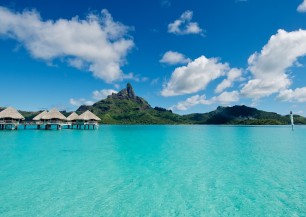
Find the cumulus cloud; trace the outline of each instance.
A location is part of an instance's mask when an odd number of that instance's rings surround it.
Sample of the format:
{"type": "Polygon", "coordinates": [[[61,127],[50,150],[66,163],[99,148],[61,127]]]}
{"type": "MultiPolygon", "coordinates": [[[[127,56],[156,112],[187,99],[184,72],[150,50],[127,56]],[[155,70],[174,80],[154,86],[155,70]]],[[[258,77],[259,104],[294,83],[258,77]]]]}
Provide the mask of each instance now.
{"type": "Polygon", "coordinates": [[[112,89],[104,89],[100,90],[96,90],[92,92],[91,100],[89,100],[82,98],[78,99],[70,98],[69,103],[74,106],[88,105],[92,105],[96,102],[106,98],[108,96],[112,94],[113,93],[117,93],[117,91],[112,89]]]}
{"type": "Polygon", "coordinates": [[[105,98],[113,93],[117,93],[117,91],[112,89],[103,89],[101,90],[97,90],[93,91],[92,96],[92,98],[96,100],[100,100],[105,99],[105,98]]]}
{"type": "Polygon", "coordinates": [[[190,60],[190,59],[186,57],[182,54],[178,52],[171,51],[167,51],[160,60],[159,62],[171,65],[181,64],[185,64],[191,61],[190,60]]]}
{"type": "Polygon", "coordinates": [[[207,100],[205,95],[195,95],[193,96],[188,98],[184,101],[182,101],[178,103],[170,108],[172,110],[186,110],[194,106],[201,104],[208,105],[212,103],[208,100],[207,100]]]}
{"type": "Polygon", "coordinates": [[[225,75],[226,72],[230,70],[230,69],[227,63],[220,63],[218,59],[214,58],[207,58],[204,56],[202,56],[187,64],[189,65],[176,68],[172,74],[170,80],[165,84],[161,93],[164,96],[172,96],[188,94],[197,92],[206,88],[207,84],[213,80],[221,76],[225,75]]]}
{"type": "Polygon", "coordinates": [[[281,91],[278,96],[277,98],[282,101],[301,102],[299,103],[306,102],[306,87],[301,87],[303,88],[297,88],[294,90],[290,89],[281,91]]]}
{"type": "Polygon", "coordinates": [[[247,82],[241,85],[241,89],[230,92],[224,91],[227,88],[232,87],[234,82],[245,80],[242,76],[244,70],[235,68],[231,69],[227,63],[221,63],[218,59],[214,58],[209,59],[203,56],[188,63],[187,66],[177,67],[173,72],[170,79],[165,83],[161,92],[162,96],[174,96],[195,93],[206,88],[210,82],[222,76],[227,76],[215,89],[215,93],[222,93],[218,96],[214,96],[207,100],[204,95],[196,95],[178,103],[172,108],[183,110],[198,104],[205,104],[214,103],[227,104],[238,101],[242,97],[252,98],[254,102],[258,102],[259,98],[267,97],[278,92],[278,99],[286,101],[301,102],[306,102],[304,95],[306,87],[293,90],[289,88],[292,82],[289,72],[292,66],[302,66],[298,62],[298,58],[306,56],[306,30],[300,30],[289,32],[282,30],[278,30],[277,34],[273,35],[260,52],[252,54],[248,60],[248,71],[252,74],[247,82]]]}
{"type": "Polygon", "coordinates": [[[68,64],[73,67],[78,68],[76,69],[82,70],[86,69],[87,65],[82,59],[76,58],[72,58],[74,59],[67,59],[68,64]]]}
{"type": "Polygon", "coordinates": [[[169,108],[172,110],[188,110],[188,109],[197,105],[208,105],[216,103],[226,105],[235,102],[239,101],[239,92],[237,91],[233,91],[231,92],[224,92],[219,95],[220,96],[215,96],[210,99],[206,99],[206,96],[204,95],[195,95],[190,97],[183,101],[179,102],[175,105],[169,108]]]}
{"type": "Polygon", "coordinates": [[[102,10],[100,15],[90,14],[83,20],[76,17],[69,20],[65,19],[59,19],[55,21],[51,20],[44,21],[36,11],[24,11],[21,13],[14,12],[4,7],[0,7],[0,35],[17,40],[29,51],[33,58],[41,59],[50,62],[57,58],[66,58],[69,65],[80,69],[85,69],[93,73],[94,76],[110,83],[116,80],[121,80],[124,75],[120,67],[126,63],[126,56],[129,51],[134,45],[133,40],[127,35],[130,28],[118,22],[114,21],[110,13],[106,9],[102,10]]]}
{"type": "Polygon", "coordinates": [[[89,105],[90,105],[94,104],[94,102],[89,100],[83,99],[85,98],[78,99],[70,98],[69,103],[74,106],[89,105]]]}
{"type": "Polygon", "coordinates": [[[131,73],[124,74],[122,78],[128,80],[132,80],[138,82],[144,82],[148,81],[149,78],[147,77],[141,77],[141,75],[139,74],[134,74],[133,72],[129,72],[131,73]]]}
{"type": "Polygon", "coordinates": [[[306,12],[306,0],[302,0],[304,1],[298,6],[297,11],[302,13],[305,12],[306,12]]]}
{"type": "Polygon", "coordinates": [[[171,33],[180,35],[195,34],[202,34],[203,36],[203,28],[202,30],[197,22],[191,22],[193,16],[193,12],[189,10],[187,10],[181,15],[179,19],[176,20],[168,25],[168,32],[171,33]]]}
{"type": "Polygon", "coordinates": [[[238,80],[242,81],[242,71],[241,69],[233,68],[227,74],[227,78],[225,79],[216,87],[215,92],[218,93],[219,93],[226,89],[230,87],[232,87],[233,83],[238,80]]]}
{"type": "Polygon", "coordinates": [[[235,91],[229,92],[226,91],[222,93],[218,96],[213,97],[210,101],[213,103],[219,103],[224,105],[229,104],[234,102],[238,102],[240,98],[239,97],[240,95],[238,91],[235,91]]]}
{"type": "Polygon", "coordinates": [[[277,34],[272,36],[267,44],[263,48],[260,53],[255,53],[248,58],[249,69],[253,76],[243,87],[241,91],[243,96],[258,99],[288,89],[292,82],[287,73],[288,68],[292,67],[296,63],[298,58],[306,55],[306,31],[302,30],[287,32],[284,30],[278,30],[277,34]]]}

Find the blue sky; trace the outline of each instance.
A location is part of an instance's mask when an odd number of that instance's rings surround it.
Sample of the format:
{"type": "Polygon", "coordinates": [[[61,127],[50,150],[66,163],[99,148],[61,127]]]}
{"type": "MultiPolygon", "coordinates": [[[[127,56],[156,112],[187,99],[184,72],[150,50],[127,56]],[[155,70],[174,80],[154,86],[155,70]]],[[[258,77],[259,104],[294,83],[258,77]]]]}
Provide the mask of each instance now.
{"type": "Polygon", "coordinates": [[[159,106],[172,109],[179,114],[210,111],[221,105],[225,106],[229,105],[244,104],[266,110],[286,114],[291,110],[306,116],[306,0],[213,0],[175,0],[133,1],[115,0],[61,1],[12,1],[0,0],[0,67],[1,87],[0,106],[11,106],[25,110],[35,110],[56,107],[60,109],[75,110],[81,104],[91,104],[125,87],[127,82],[132,83],[137,94],[147,99],[152,106],[159,106]]]}

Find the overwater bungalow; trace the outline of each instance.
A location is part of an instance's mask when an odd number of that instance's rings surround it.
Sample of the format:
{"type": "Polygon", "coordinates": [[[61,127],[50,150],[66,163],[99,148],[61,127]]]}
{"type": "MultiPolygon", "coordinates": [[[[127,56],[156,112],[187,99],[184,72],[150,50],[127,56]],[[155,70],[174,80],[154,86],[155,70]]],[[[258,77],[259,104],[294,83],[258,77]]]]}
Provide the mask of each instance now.
{"type": "MultiPolygon", "coordinates": [[[[73,129],[74,124],[75,125],[77,125],[77,122],[79,118],[79,115],[76,113],[74,112],[70,114],[67,118],[67,123],[70,124],[73,129]]],[[[68,124],[68,128],[70,128],[70,127],[68,124]]]]}
{"type": "Polygon", "coordinates": [[[62,128],[62,126],[68,125],[67,122],[67,118],[61,113],[56,109],[52,109],[40,118],[41,121],[44,121],[45,125],[45,129],[51,129],[52,125],[56,126],[58,130],[62,128]]]}
{"type": "Polygon", "coordinates": [[[84,128],[85,130],[87,125],[88,126],[88,130],[90,126],[92,126],[93,128],[94,129],[97,125],[98,127],[98,121],[102,120],[94,114],[88,110],[86,111],[80,115],[78,119],[78,123],[82,123],[83,126],[84,124],[84,128]]]}
{"type": "Polygon", "coordinates": [[[45,123],[44,119],[43,121],[42,118],[42,117],[46,115],[48,113],[45,109],[44,111],[40,113],[32,119],[35,124],[36,124],[38,129],[40,129],[41,125],[44,125],[45,123]]]}
{"type": "Polygon", "coordinates": [[[15,108],[9,107],[0,112],[0,128],[1,130],[8,129],[17,130],[21,120],[25,120],[25,119],[15,108]]]}

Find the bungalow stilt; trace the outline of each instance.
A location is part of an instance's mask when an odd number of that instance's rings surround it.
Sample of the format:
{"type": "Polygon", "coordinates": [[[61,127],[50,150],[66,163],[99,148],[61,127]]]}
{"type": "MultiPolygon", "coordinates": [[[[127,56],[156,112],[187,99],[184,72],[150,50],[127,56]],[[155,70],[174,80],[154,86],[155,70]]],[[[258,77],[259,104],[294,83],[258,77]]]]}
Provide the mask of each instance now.
{"type": "Polygon", "coordinates": [[[83,125],[84,125],[84,129],[90,129],[90,125],[91,127],[92,125],[94,130],[96,125],[97,127],[98,125],[98,121],[102,120],[94,114],[88,110],[86,111],[79,116],[78,121],[80,123],[83,125]]]}
{"type": "Polygon", "coordinates": [[[8,129],[17,130],[20,123],[20,121],[25,119],[15,108],[9,107],[0,112],[0,122],[1,130],[8,129]]]}

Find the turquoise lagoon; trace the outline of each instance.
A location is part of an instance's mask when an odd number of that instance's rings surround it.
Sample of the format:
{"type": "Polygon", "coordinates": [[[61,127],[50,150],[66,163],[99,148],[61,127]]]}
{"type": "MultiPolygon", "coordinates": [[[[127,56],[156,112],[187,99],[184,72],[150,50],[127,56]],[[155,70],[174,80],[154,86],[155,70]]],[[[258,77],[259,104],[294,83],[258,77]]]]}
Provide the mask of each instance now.
{"type": "Polygon", "coordinates": [[[306,216],[306,126],[296,126],[295,131],[291,131],[290,126],[265,126],[261,127],[221,126],[114,126],[102,125],[98,130],[36,130],[0,131],[0,216],[135,216],[306,216]]]}

